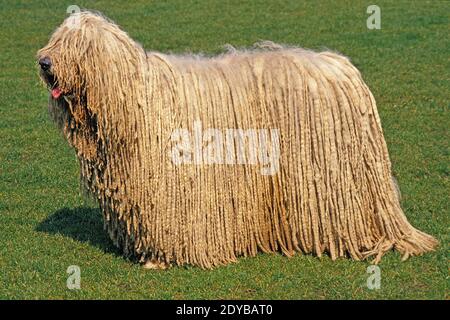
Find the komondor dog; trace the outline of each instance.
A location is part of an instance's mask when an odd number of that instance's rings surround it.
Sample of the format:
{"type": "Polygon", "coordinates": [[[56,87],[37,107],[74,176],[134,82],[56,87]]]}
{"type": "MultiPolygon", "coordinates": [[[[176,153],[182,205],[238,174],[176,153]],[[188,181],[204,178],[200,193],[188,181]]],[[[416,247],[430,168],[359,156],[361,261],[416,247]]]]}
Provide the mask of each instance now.
{"type": "Polygon", "coordinates": [[[377,263],[386,251],[396,248],[405,258],[432,250],[438,244],[435,239],[410,225],[400,206],[398,195],[391,177],[391,165],[374,98],[357,70],[346,57],[332,52],[318,52],[266,43],[251,50],[234,50],[212,58],[195,55],[170,55],[146,51],[115,24],[99,14],[84,11],[72,15],[54,32],[48,44],[38,52],[41,76],[49,88],[51,114],[76,152],[80,164],[82,185],[97,199],[103,214],[105,227],[114,243],[128,256],[134,257],[148,267],[163,268],[171,264],[188,264],[208,268],[233,262],[240,256],[254,256],[259,252],[282,251],[287,257],[299,252],[321,255],[325,252],[333,259],[346,256],[359,260],[373,255],[377,263]]]}

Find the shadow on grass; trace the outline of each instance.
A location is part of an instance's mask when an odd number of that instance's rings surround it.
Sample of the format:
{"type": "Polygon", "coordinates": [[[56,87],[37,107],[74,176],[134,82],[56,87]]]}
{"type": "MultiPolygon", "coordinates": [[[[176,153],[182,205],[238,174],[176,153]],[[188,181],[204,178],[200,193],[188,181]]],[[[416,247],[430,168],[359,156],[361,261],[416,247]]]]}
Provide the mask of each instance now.
{"type": "Polygon", "coordinates": [[[103,228],[103,218],[99,209],[93,208],[80,207],[78,208],[63,208],[57,211],[48,217],[37,226],[36,231],[52,234],[59,234],[76,240],[81,242],[88,243],[100,249],[105,252],[120,256],[120,252],[113,244],[109,238],[107,233],[103,228]]]}

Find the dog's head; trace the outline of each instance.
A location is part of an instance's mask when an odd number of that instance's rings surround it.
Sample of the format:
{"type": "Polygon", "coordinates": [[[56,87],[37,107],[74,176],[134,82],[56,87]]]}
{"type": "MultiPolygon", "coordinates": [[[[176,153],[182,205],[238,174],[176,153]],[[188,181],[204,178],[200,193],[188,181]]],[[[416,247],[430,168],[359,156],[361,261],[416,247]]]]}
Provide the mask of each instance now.
{"type": "MultiPolygon", "coordinates": [[[[45,47],[38,51],[37,58],[40,70],[40,76],[49,88],[51,95],[54,99],[59,99],[65,96],[77,98],[84,97],[94,104],[101,102],[103,97],[114,91],[124,89],[122,85],[129,87],[140,69],[145,55],[143,49],[115,24],[99,14],[88,11],[84,11],[70,15],[53,34],[45,47]]],[[[93,108],[96,107],[88,103],[88,107],[93,108]]]]}
{"type": "MultiPolygon", "coordinates": [[[[108,130],[119,124],[113,122],[122,120],[116,114],[123,114],[136,105],[144,79],[147,65],[145,51],[114,23],[99,14],[88,11],[71,14],[52,35],[47,45],[38,51],[37,55],[40,77],[49,89],[50,95],[50,112],[64,132],[70,143],[75,146],[78,151],[88,155],[93,153],[88,151],[87,145],[91,146],[96,142],[105,138],[108,130]]],[[[109,141],[114,137],[109,136],[109,141]]]]}

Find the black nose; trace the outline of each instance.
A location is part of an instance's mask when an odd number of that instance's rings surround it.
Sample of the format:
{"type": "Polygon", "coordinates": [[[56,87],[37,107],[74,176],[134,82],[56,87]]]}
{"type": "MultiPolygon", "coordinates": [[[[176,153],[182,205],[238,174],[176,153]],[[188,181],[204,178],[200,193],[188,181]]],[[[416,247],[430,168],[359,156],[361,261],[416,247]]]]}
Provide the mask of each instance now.
{"type": "Polygon", "coordinates": [[[51,66],[51,62],[50,58],[46,57],[42,57],[44,58],[39,59],[39,64],[44,71],[49,70],[51,66]]]}

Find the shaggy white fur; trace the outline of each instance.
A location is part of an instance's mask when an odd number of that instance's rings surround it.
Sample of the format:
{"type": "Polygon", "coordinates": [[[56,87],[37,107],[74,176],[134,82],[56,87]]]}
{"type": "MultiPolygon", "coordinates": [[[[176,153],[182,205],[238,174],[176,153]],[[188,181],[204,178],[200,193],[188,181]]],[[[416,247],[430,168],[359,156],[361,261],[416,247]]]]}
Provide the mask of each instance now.
{"type": "Polygon", "coordinates": [[[152,267],[157,263],[191,264],[207,268],[235,261],[238,256],[254,256],[259,251],[268,252],[281,251],[289,257],[298,252],[321,254],[326,251],[333,259],[348,255],[357,260],[375,254],[377,263],[387,250],[395,248],[406,257],[432,250],[437,243],[435,239],[411,226],[403,213],[391,177],[391,166],[374,98],[357,70],[346,57],[332,52],[317,52],[265,42],[256,50],[232,50],[218,57],[180,56],[147,52],[116,25],[97,14],[83,12],[76,15],[77,27],[64,22],[55,32],[46,47],[39,51],[39,57],[49,57],[52,62],[51,76],[43,76],[63,97],[50,98],[50,111],[75,149],[80,161],[82,183],[98,200],[105,218],[105,226],[114,242],[127,255],[134,255],[152,267]],[[273,175],[261,175],[260,168],[248,165],[175,165],[171,159],[173,130],[192,127],[197,121],[206,129],[279,130],[279,171],[273,175]]]}

